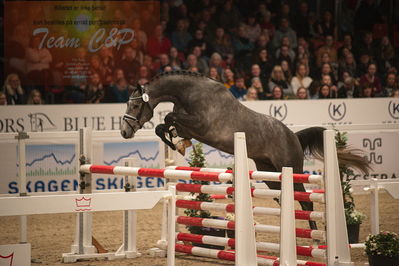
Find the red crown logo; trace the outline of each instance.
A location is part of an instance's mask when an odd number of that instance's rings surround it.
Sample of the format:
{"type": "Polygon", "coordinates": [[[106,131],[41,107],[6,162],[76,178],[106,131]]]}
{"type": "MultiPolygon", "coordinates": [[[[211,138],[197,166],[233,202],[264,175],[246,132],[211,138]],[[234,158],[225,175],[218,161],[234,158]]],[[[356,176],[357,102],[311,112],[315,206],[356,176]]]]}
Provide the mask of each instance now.
{"type": "Polygon", "coordinates": [[[0,262],[1,260],[0,264],[3,265],[7,265],[12,266],[13,264],[14,251],[13,253],[9,254],[11,255],[5,256],[0,255],[0,262]]]}
{"type": "Polygon", "coordinates": [[[81,199],[77,198],[75,199],[76,207],[80,208],[85,207],[90,207],[91,203],[91,198],[85,198],[84,195],[81,199]]]}

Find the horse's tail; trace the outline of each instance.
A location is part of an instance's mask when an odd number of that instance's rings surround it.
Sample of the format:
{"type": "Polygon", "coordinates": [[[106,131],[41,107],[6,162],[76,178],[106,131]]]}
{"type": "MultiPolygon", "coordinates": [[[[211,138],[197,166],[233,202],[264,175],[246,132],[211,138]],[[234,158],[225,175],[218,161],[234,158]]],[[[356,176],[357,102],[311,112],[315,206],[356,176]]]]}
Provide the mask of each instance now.
{"type": "MultiPolygon", "coordinates": [[[[300,131],[296,132],[296,136],[297,136],[300,142],[303,151],[308,150],[310,154],[315,158],[321,160],[324,158],[324,154],[323,131],[327,129],[320,127],[311,127],[300,131]]],[[[364,173],[368,173],[371,169],[367,160],[362,150],[356,149],[346,146],[347,147],[337,149],[338,160],[339,166],[346,166],[355,168],[359,170],[364,173]]]]}

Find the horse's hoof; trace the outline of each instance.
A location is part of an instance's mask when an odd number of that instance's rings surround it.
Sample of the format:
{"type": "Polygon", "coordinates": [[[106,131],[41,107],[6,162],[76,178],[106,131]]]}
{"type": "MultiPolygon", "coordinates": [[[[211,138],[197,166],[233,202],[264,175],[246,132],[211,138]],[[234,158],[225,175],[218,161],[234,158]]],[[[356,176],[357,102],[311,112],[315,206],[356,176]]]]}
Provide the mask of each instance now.
{"type": "Polygon", "coordinates": [[[183,156],[185,156],[185,152],[186,148],[185,144],[183,140],[180,140],[179,142],[175,144],[176,150],[183,156]]]}
{"type": "Polygon", "coordinates": [[[187,148],[188,147],[192,146],[192,143],[190,139],[183,139],[184,146],[187,148]]]}

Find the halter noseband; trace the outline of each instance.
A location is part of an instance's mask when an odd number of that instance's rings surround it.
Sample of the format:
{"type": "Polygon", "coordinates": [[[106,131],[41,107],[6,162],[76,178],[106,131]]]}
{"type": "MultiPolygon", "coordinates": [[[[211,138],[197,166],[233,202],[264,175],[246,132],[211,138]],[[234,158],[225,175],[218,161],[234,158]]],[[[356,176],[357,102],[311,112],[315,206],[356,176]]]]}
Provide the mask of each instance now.
{"type": "MultiPolygon", "coordinates": [[[[129,101],[132,100],[142,100],[143,102],[141,106],[140,110],[137,116],[137,117],[130,115],[126,113],[124,114],[122,119],[127,123],[132,130],[134,130],[133,126],[129,123],[129,121],[133,121],[139,123],[139,118],[140,120],[143,111],[146,104],[148,104],[149,98],[148,94],[145,91],[144,86],[140,85],[139,84],[141,95],[136,97],[131,96],[129,97],[129,101]]],[[[140,129],[142,126],[143,125],[140,125],[140,129]]]]}

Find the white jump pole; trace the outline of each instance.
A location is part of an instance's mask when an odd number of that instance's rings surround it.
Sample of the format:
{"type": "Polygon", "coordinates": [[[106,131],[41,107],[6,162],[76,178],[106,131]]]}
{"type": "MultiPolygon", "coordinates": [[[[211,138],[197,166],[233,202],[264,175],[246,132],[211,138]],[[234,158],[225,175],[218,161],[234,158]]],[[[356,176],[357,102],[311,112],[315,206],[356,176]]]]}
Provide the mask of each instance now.
{"type": "Polygon", "coordinates": [[[324,151],[325,183],[326,205],[326,214],[327,222],[326,220],[327,240],[327,265],[354,265],[351,261],[347,232],[341,184],[340,185],[339,167],[337,157],[337,152],[335,142],[335,130],[324,130],[324,151]]]}
{"type": "MultiPolygon", "coordinates": [[[[19,179],[19,195],[22,197],[27,196],[26,183],[26,141],[29,137],[28,133],[23,132],[19,132],[17,136],[14,137],[19,140],[18,141],[18,151],[19,159],[18,157],[19,163],[18,173],[19,179]]],[[[27,216],[23,215],[25,216],[20,216],[20,243],[27,243],[27,216]]]]}
{"type": "MultiPolygon", "coordinates": [[[[123,245],[120,247],[123,247],[123,250],[117,251],[117,255],[119,252],[123,252],[126,258],[136,258],[142,255],[137,251],[137,212],[134,210],[125,210],[123,217],[123,245]]],[[[137,176],[125,176],[125,193],[133,193],[137,191],[137,176]]],[[[124,158],[123,160],[125,167],[131,167],[137,165],[135,158],[124,158]]]]}
{"type": "Polygon", "coordinates": [[[283,167],[282,171],[281,192],[281,209],[280,224],[281,228],[280,233],[280,265],[285,266],[289,266],[296,265],[297,261],[296,244],[296,236],[295,215],[294,200],[293,177],[293,168],[283,167]]]}
{"type": "Polygon", "coordinates": [[[378,183],[377,179],[371,179],[370,182],[370,190],[371,196],[370,201],[370,210],[371,218],[370,216],[371,229],[371,233],[374,234],[378,234],[379,232],[379,190],[378,183]]]}
{"type": "Polygon", "coordinates": [[[171,195],[168,200],[168,222],[169,220],[168,227],[167,248],[167,266],[174,266],[175,264],[175,259],[176,229],[176,188],[174,185],[170,185],[168,189],[171,193],[171,195]]]}
{"type": "Polygon", "coordinates": [[[235,229],[236,245],[235,247],[236,251],[235,264],[240,265],[253,266],[257,265],[257,261],[256,244],[254,222],[252,208],[252,200],[250,190],[250,186],[247,153],[245,133],[241,132],[236,132],[234,135],[234,152],[235,156],[234,179],[235,191],[234,195],[236,220],[235,229]]]}

